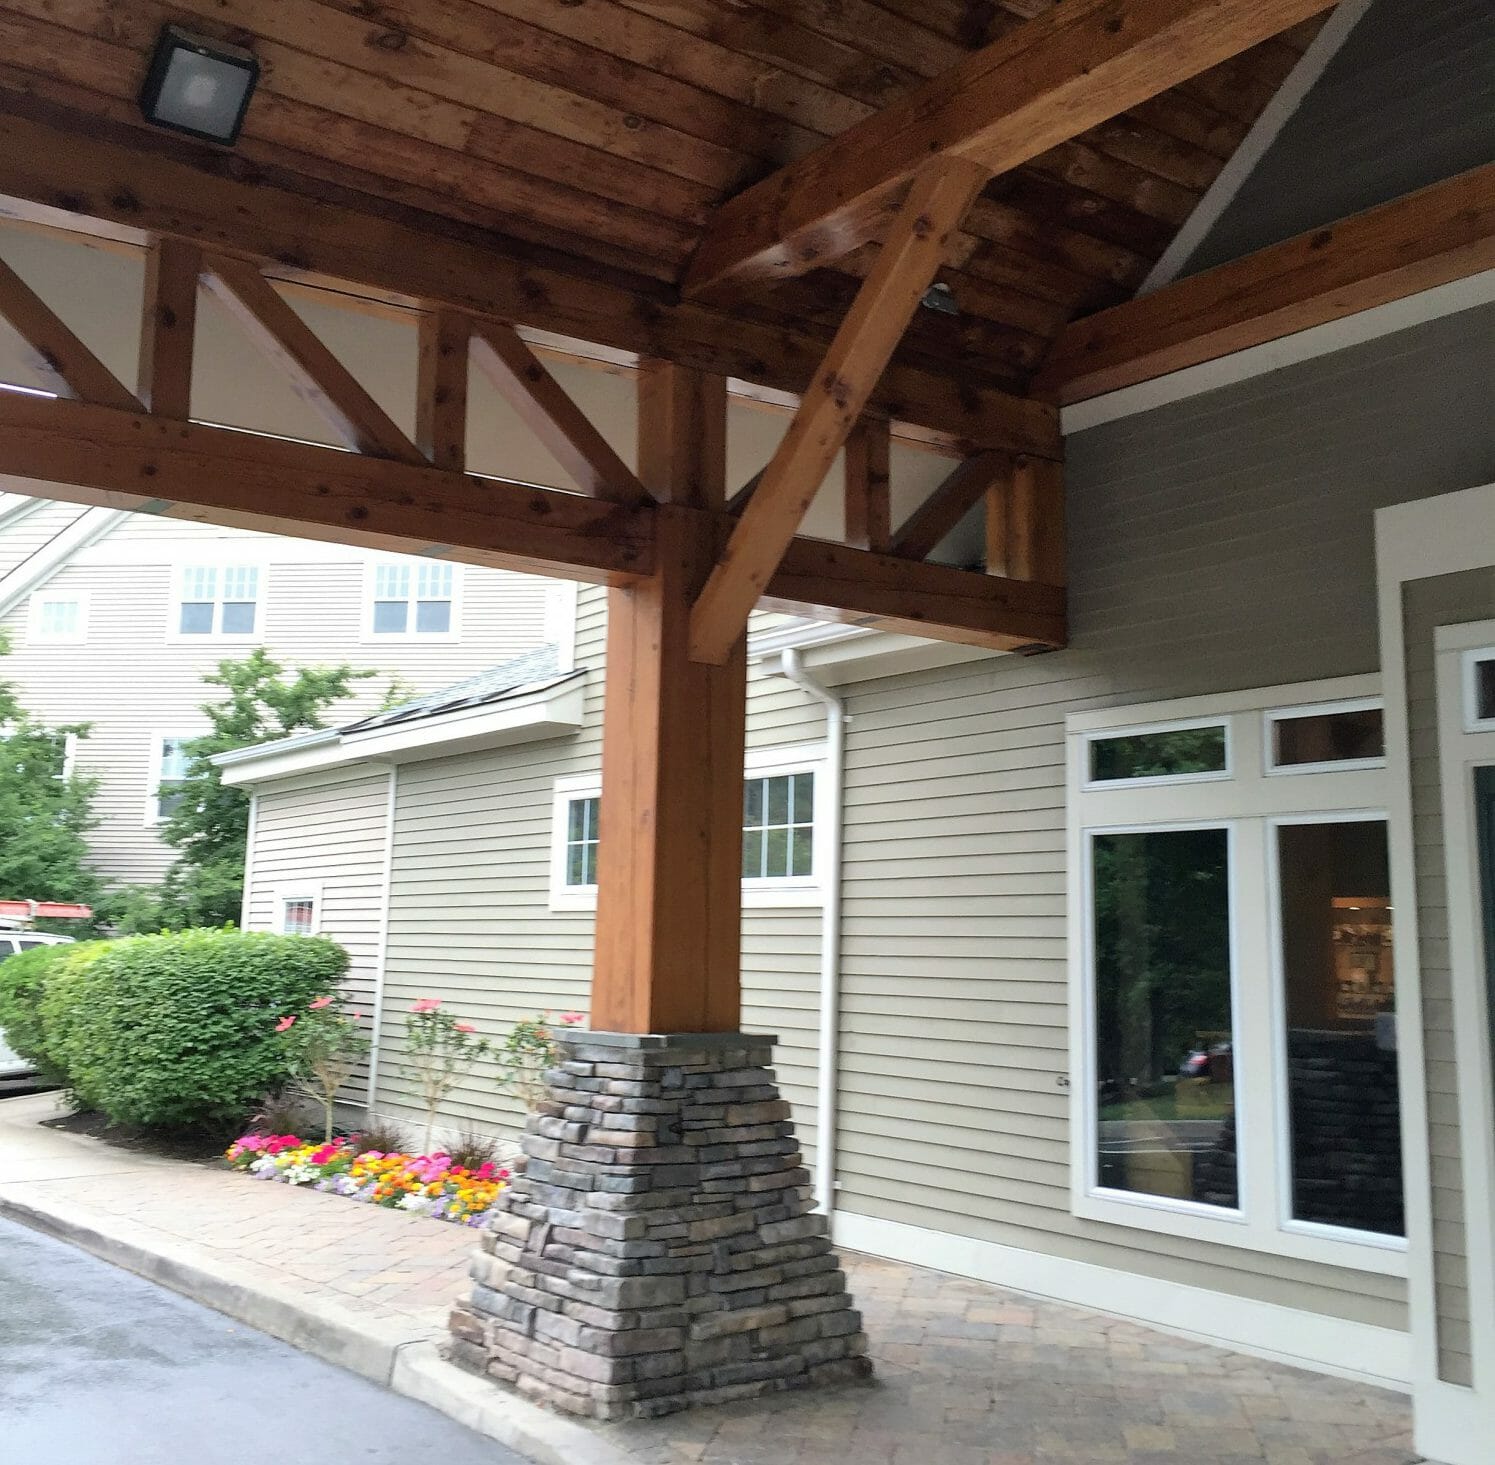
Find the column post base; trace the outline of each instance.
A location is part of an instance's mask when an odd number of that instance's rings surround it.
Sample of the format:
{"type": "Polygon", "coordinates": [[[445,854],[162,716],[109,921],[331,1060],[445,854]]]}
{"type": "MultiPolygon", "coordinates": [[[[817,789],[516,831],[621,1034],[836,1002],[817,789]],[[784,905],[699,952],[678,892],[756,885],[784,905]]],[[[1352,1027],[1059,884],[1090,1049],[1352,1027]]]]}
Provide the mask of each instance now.
{"type": "Polygon", "coordinates": [[[547,1074],[548,1098],[530,1118],[522,1142],[526,1159],[474,1259],[472,1294],[452,1313],[453,1359],[561,1409],[602,1420],[652,1416],[790,1389],[865,1379],[872,1374],[865,1337],[821,1214],[814,1213],[808,1174],[771,1066],[772,1036],[741,1034],[637,1035],[571,1031],[559,1037],[562,1063],[547,1074]]]}

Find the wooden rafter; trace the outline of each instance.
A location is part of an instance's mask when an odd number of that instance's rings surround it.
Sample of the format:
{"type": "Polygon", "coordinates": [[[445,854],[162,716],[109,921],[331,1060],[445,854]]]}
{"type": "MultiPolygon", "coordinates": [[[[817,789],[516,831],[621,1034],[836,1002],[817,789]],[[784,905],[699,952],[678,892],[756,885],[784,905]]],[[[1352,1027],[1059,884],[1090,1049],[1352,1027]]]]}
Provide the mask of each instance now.
{"type": "Polygon", "coordinates": [[[1065,0],[732,200],[719,210],[685,274],[686,295],[699,297],[728,283],[778,278],[833,261],[878,236],[901,190],[932,157],[960,157],[985,169],[988,177],[1009,170],[1328,7],[1328,0],[1065,0]]]}
{"type": "MultiPolygon", "coordinates": [[[[167,156],[151,154],[98,137],[80,147],[75,136],[46,122],[0,112],[0,214],[144,244],[155,236],[178,238],[254,258],[278,278],[334,283],[339,289],[530,326],[786,391],[803,392],[826,353],[825,335],[752,320],[704,306],[676,303],[662,290],[652,299],[578,261],[527,258],[454,232],[432,217],[429,228],[357,209],[333,196],[313,200],[273,177],[248,182],[167,156]]],[[[922,366],[895,361],[883,375],[872,402],[887,415],[975,443],[1057,456],[1060,440],[1057,415],[1050,406],[922,366]]]]}
{"type": "Polygon", "coordinates": [[[209,255],[203,263],[203,283],[271,362],[289,376],[297,394],[315,409],[347,446],[359,452],[409,463],[424,462],[420,452],[357,380],[265,278],[257,266],[241,260],[209,255]]]}
{"type": "Polygon", "coordinates": [[[471,321],[457,312],[439,309],[423,313],[419,321],[415,444],[422,456],[436,467],[458,472],[465,469],[471,321]]]}
{"type": "Polygon", "coordinates": [[[1495,266],[1495,164],[1488,164],[1326,227],[1308,232],[1075,323],[1062,334],[1036,385],[1067,403],[1133,384],[1320,325],[1495,266]]]}
{"type": "Polygon", "coordinates": [[[146,409],[158,415],[187,421],[190,411],[198,289],[201,270],[201,253],[195,246],[173,239],[157,240],[148,251],[142,301],[137,396],[146,409]]]}
{"type": "Polygon", "coordinates": [[[0,259],[0,317],[8,321],[29,349],[28,361],[58,396],[128,410],[141,405],[114,375],[43,300],[4,261],[0,259]]]}
{"type": "Polygon", "coordinates": [[[637,376],[639,477],[657,501],[710,509],[725,507],[727,383],[720,375],[693,371],[668,362],[644,362],[637,376]]]}
{"type": "MultiPolygon", "coordinates": [[[[697,518],[715,542],[723,542],[734,521],[729,514],[674,506],[627,507],[573,493],[477,477],[244,432],[81,403],[0,392],[0,471],[49,483],[53,496],[70,501],[318,539],[610,583],[625,583],[651,570],[655,556],[654,515],[663,512],[697,518]]],[[[792,541],[766,591],[767,602],[782,609],[918,631],[922,635],[1000,649],[1065,643],[1062,592],[937,565],[923,565],[814,540],[792,541]]]]}
{"type": "Polygon", "coordinates": [[[916,178],[870,272],[737,525],[721,559],[698,598],[691,616],[691,655],[699,661],[720,662],[743,631],[749,611],[764,590],[851,429],[859,419],[876,382],[939,265],[946,242],[985,180],[981,171],[959,160],[938,160],[916,178]]]}
{"type": "Polygon", "coordinates": [[[992,484],[1004,478],[1011,472],[1012,460],[1007,454],[987,452],[972,456],[957,466],[899,528],[892,541],[892,553],[915,560],[924,560],[981,500],[992,484]]]}
{"type": "Polygon", "coordinates": [[[472,352],[475,362],[528,427],[586,494],[626,504],[644,503],[650,497],[638,479],[512,327],[499,322],[483,320],[472,322],[472,352]]]}
{"type": "Polygon", "coordinates": [[[891,542],[890,507],[890,436],[887,420],[864,417],[849,434],[844,447],[844,539],[848,545],[880,552],[888,551],[891,542]]]}

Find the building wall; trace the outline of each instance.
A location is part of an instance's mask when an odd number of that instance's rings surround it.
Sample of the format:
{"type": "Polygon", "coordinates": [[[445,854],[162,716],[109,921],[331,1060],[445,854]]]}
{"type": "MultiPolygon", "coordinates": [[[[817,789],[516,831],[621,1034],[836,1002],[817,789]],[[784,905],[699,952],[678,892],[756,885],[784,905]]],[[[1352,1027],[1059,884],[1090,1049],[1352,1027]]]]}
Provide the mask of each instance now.
{"type": "MultiPolygon", "coordinates": [[[[347,721],[379,704],[394,679],[415,693],[439,688],[544,643],[553,632],[547,612],[570,587],[528,576],[464,566],[460,573],[460,636],[453,640],[377,640],[363,636],[365,554],[349,548],[134,515],[79,552],[42,588],[50,593],[83,592],[88,614],[86,641],[78,645],[34,644],[28,629],[29,596],[0,618],[12,646],[0,672],[17,685],[25,707],[48,723],[87,722],[92,730],[78,745],[77,771],[100,779],[95,808],[101,823],[89,837],[95,861],[112,884],[149,883],[160,879],[173,856],[147,817],[156,735],[196,735],[208,727],[199,707],[219,694],[202,680],[223,658],[247,656],[253,646],[203,637],[186,644],[169,636],[175,567],[183,563],[246,558],[261,564],[262,645],[287,668],[347,664],[376,671],[330,716],[347,721]]],[[[0,557],[35,540],[41,528],[57,533],[80,514],[76,507],[49,503],[12,525],[0,525],[0,557]]]]}
{"type": "Polygon", "coordinates": [[[1460,1144],[1459,1093],[1453,1022],[1445,841],[1443,824],[1434,638],[1436,627],[1495,617],[1495,568],[1414,581],[1405,586],[1403,606],[1414,835],[1417,864],[1419,964],[1422,992],[1434,1246],[1433,1259],[1437,1312],[1438,1374],[1446,1383],[1472,1385],[1465,1202],[1460,1144]]]}

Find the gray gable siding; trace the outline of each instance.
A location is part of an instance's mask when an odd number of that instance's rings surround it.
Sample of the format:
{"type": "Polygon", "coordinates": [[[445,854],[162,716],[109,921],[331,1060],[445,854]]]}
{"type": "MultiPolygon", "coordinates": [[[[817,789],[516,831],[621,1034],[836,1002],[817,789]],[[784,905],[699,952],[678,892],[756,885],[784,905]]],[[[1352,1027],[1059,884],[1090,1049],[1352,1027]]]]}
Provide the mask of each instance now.
{"type": "Polygon", "coordinates": [[[1375,0],[1188,263],[1183,273],[1193,274],[1491,161],[1495,156],[1495,17],[1488,0],[1375,0]]]}

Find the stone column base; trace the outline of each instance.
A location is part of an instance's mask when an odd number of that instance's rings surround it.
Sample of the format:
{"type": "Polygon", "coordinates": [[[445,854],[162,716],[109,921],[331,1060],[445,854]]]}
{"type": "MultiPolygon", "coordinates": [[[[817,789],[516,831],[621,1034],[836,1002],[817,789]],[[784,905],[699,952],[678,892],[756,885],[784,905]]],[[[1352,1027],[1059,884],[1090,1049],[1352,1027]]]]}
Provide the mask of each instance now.
{"type": "Polygon", "coordinates": [[[560,1039],[564,1061],[546,1075],[550,1097],[530,1119],[522,1142],[527,1166],[503,1195],[505,1210],[482,1235],[471,1298],[452,1313],[453,1359],[567,1411],[603,1420],[655,1415],[782,1390],[870,1377],[867,1343],[821,1216],[813,1213],[809,1179],[770,1065],[773,1037],[740,1034],[645,1036],[570,1031],[560,1039]]]}

